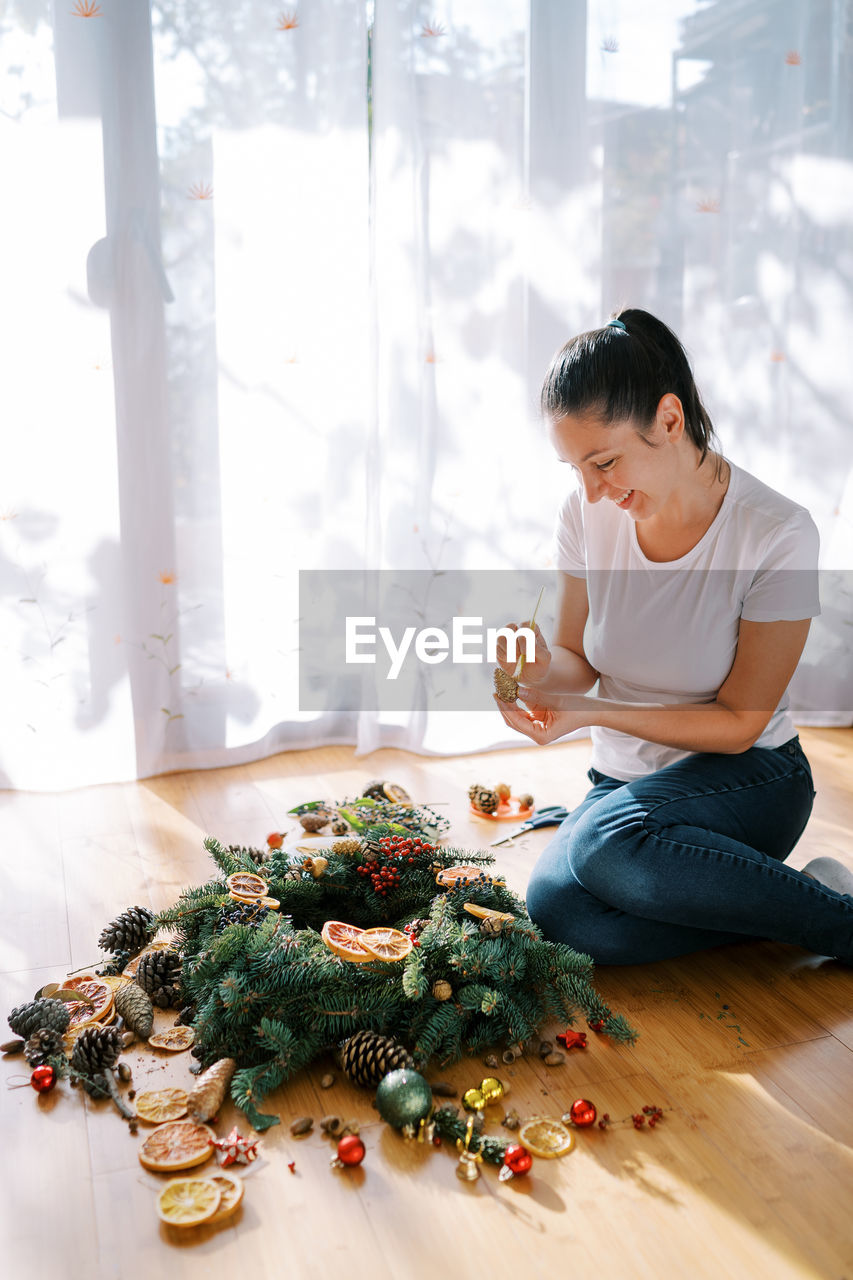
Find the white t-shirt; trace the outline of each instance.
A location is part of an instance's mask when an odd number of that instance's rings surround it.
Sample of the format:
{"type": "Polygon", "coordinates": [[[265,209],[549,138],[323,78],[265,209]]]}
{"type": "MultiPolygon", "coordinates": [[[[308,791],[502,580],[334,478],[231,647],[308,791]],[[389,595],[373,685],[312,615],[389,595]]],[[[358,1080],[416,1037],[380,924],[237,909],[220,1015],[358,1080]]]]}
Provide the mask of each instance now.
{"type": "MultiPolygon", "coordinates": [[[[627,702],[674,703],[711,703],[725,680],[735,659],[740,617],[753,621],[797,620],[820,615],[817,567],[820,535],[808,511],[730,462],[732,476],[717,516],[696,546],[679,559],[662,563],[648,560],[638,544],[635,521],[609,500],[588,504],[580,487],[569,494],[559,512],[556,535],[556,568],[586,580],[590,614],[582,637],[586,658],[600,674],[598,697],[627,702]]],[[[635,780],[692,754],[603,727],[592,726],[592,767],[623,782],[635,780]]],[[[796,735],[786,691],[755,746],[777,747],[796,735]]]]}

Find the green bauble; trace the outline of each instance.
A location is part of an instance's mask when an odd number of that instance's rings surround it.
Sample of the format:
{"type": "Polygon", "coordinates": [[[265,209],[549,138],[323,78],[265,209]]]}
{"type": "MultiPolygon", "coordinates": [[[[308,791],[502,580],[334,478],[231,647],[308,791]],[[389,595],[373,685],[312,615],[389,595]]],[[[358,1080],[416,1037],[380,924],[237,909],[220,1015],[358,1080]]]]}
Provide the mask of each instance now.
{"type": "Polygon", "coordinates": [[[432,1093],[428,1081],[417,1072],[408,1067],[389,1072],[379,1083],[376,1094],[376,1105],[381,1117],[394,1128],[401,1129],[407,1125],[417,1126],[420,1121],[428,1117],[432,1108],[432,1093]]]}

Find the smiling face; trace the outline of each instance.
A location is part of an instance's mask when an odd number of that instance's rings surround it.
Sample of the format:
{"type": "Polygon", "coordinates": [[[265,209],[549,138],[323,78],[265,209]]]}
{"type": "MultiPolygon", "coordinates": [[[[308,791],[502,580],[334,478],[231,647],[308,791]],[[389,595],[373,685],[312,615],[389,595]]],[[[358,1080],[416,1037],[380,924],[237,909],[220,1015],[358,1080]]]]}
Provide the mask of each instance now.
{"type": "Polygon", "coordinates": [[[549,421],[549,437],[561,461],[569,463],[580,476],[587,500],[592,503],[608,499],[637,520],[649,518],[666,506],[681,483],[685,446],[695,455],[695,449],[684,436],[684,420],[680,402],[676,396],[668,394],[661,399],[652,429],[646,435],[650,447],[631,423],[605,425],[595,414],[566,415],[549,421]]]}

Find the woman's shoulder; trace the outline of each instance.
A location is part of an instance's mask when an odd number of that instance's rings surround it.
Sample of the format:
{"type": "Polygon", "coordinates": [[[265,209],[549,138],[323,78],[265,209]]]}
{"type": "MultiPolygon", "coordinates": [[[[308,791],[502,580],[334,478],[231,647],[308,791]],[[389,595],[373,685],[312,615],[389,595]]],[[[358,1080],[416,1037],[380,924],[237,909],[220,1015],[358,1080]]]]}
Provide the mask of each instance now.
{"type": "Polygon", "coordinates": [[[790,523],[812,524],[812,518],[807,508],[769,485],[754,475],[727,459],[731,472],[728,498],[731,511],[743,522],[751,522],[766,532],[790,523]]]}

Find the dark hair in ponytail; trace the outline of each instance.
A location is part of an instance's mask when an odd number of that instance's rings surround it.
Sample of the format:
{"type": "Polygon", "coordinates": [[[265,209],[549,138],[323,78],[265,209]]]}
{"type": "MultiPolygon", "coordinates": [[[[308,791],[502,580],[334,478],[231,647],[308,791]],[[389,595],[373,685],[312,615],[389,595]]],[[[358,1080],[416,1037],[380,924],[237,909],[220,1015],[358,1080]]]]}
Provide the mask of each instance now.
{"type": "Polygon", "coordinates": [[[619,311],[620,326],[610,325],[578,335],[565,344],[551,362],[541,392],[541,412],[552,417],[593,411],[605,425],[632,420],[639,435],[649,447],[655,447],[647,439],[662,395],[674,393],[682,403],[687,436],[700,451],[700,466],[716,438],[713,425],[701,399],[684,348],[675,334],[660,320],[640,308],[619,311]]]}

